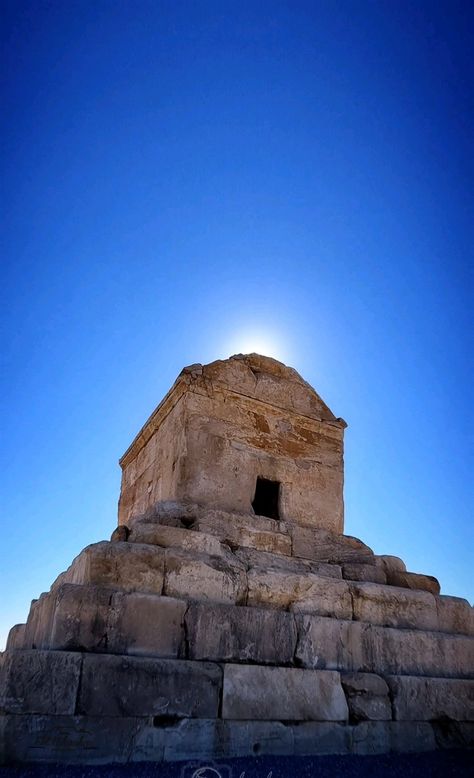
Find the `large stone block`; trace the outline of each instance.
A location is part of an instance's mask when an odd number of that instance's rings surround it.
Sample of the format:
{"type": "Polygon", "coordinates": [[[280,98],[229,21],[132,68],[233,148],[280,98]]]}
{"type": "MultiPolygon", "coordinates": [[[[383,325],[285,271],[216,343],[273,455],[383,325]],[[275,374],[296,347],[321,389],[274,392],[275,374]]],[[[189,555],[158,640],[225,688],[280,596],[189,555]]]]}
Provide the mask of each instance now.
{"type": "Polygon", "coordinates": [[[164,550],[156,546],[136,543],[103,541],[86,547],[75,559],[67,571],[61,574],[53,585],[53,589],[65,583],[86,584],[93,584],[131,591],[151,592],[161,594],[163,586],[164,562],[164,550]]]}
{"type": "Polygon", "coordinates": [[[465,678],[474,676],[474,642],[472,638],[460,635],[455,636],[436,632],[377,627],[371,626],[365,634],[364,650],[366,664],[375,672],[387,674],[397,674],[465,678]]]}
{"type": "Polygon", "coordinates": [[[43,593],[38,599],[32,601],[24,633],[23,649],[44,649],[48,648],[48,640],[51,628],[51,624],[54,612],[54,597],[49,593],[43,593]]]}
{"type": "Polygon", "coordinates": [[[291,525],[290,532],[292,539],[292,556],[309,559],[315,561],[338,563],[366,563],[375,565],[375,558],[373,552],[368,546],[358,539],[353,537],[335,533],[321,529],[291,525]]]}
{"type": "Polygon", "coordinates": [[[467,600],[457,597],[441,595],[435,598],[439,623],[439,630],[444,632],[468,635],[474,635],[474,610],[467,600]]]}
{"type": "Polygon", "coordinates": [[[6,651],[15,650],[20,650],[25,648],[25,636],[26,624],[18,624],[13,626],[10,630],[7,638],[6,647],[6,651]]]}
{"type": "Polygon", "coordinates": [[[343,578],[347,580],[385,584],[387,583],[387,577],[385,571],[381,568],[374,565],[351,562],[342,564],[342,570],[343,578]]]}
{"type": "Polygon", "coordinates": [[[360,673],[345,673],[341,675],[341,682],[347,699],[351,721],[373,720],[378,721],[392,720],[392,711],[387,683],[378,674],[360,673]]]}
{"type": "Polygon", "coordinates": [[[434,751],[436,747],[436,743],[433,728],[429,723],[400,721],[363,721],[353,727],[352,738],[352,750],[354,754],[367,755],[391,753],[410,753],[434,751]]]}
{"type": "Polygon", "coordinates": [[[35,650],[25,650],[23,651],[5,652],[1,655],[0,676],[0,712],[17,714],[74,714],[81,672],[82,655],[78,653],[35,650]]]}
{"type": "Polygon", "coordinates": [[[56,604],[48,646],[53,649],[87,651],[174,658],[182,653],[184,641],[184,614],[187,606],[184,601],[152,594],[134,592],[114,591],[105,587],[65,584],[55,590],[56,604]]]}
{"type": "Polygon", "coordinates": [[[309,574],[288,574],[278,570],[267,570],[251,569],[248,573],[248,597],[247,601],[249,605],[265,605],[272,607],[331,616],[335,618],[348,619],[352,618],[352,602],[348,585],[345,581],[309,574]]]}
{"type": "Polygon", "coordinates": [[[217,716],[222,672],[217,665],[179,660],[90,654],[84,656],[83,670],[78,707],[78,713],[93,716],[147,716],[166,717],[170,716],[185,717],[212,718],[217,716]]]}
{"type": "Polygon", "coordinates": [[[352,743],[352,729],[347,725],[335,722],[316,722],[313,721],[294,724],[291,728],[293,733],[294,743],[294,754],[299,756],[304,755],[348,754],[351,753],[352,743]]]}
{"type": "Polygon", "coordinates": [[[400,721],[424,721],[450,719],[461,721],[474,721],[474,681],[470,680],[435,678],[423,678],[411,676],[388,676],[386,680],[390,688],[392,699],[394,718],[400,721]]]}
{"type": "Polygon", "coordinates": [[[171,597],[185,598],[197,601],[208,601],[226,603],[239,603],[245,600],[247,589],[247,575],[244,565],[230,553],[224,557],[213,557],[202,554],[198,555],[172,549],[166,549],[166,567],[164,589],[164,594],[171,597]]]}
{"type": "Polygon", "coordinates": [[[186,551],[201,553],[217,556],[225,554],[229,550],[224,548],[218,537],[214,535],[182,528],[163,525],[155,522],[138,521],[131,526],[127,542],[135,542],[156,545],[163,547],[177,548],[186,551]]]}
{"type": "Polygon", "coordinates": [[[353,600],[353,613],[354,619],[378,625],[429,630],[436,630],[438,626],[438,616],[434,596],[427,592],[414,591],[371,583],[350,583],[353,600]]]}
{"type": "Polygon", "coordinates": [[[290,720],[312,720],[345,721],[348,717],[348,709],[340,681],[339,673],[330,671],[305,670],[297,668],[270,667],[226,664],[224,668],[224,681],[222,715],[223,719],[290,720]]]}
{"type": "Polygon", "coordinates": [[[403,571],[391,571],[387,573],[387,582],[389,585],[416,590],[422,590],[427,591],[434,595],[439,595],[440,591],[440,585],[438,580],[432,576],[403,571]]]}
{"type": "Polygon", "coordinates": [[[296,619],[298,634],[296,654],[297,661],[304,667],[318,669],[354,671],[371,669],[367,647],[366,633],[370,628],[368,624],[363,623],[317,616],[310,614],[297,614],[296,619]]]}
{"type": "MultiPolygon", "coordinates": [[[[6,762],[23,763],[29,762],[73,765],[122,763],[128,762],[139,732],[144,726],[144,719],[125,717],[88,717],[64,715],[13,715],[4,717],[4,758],[6,762]]],[[[50,774],[57,774],[53,767],[50,774]]]]}
{"type": "Polygon", "coordinates": [[[238,558],[249,568],[274,569],[289,573],[303,574],[312,573],[326,577],[341,579],[342,575],[341,567],[335,564],[331,564],[322,562],[313,562],[284,555],[261,551],[249,548],[240,548],[235,553],[238,558]]]}
{"type": "Polygon", "coordinates": [[[288,613],[274,610],[230,605],[195,604],[190,606],[186,615],[186,630],[189,655],[191,659],[233,662],[240,661],[275,664],[289,664],[293,659],[296,642],[296,628],[294,616],[288,613]]]}
{"type": "Polygon", "coordinates": [[[398,571],[402,572],[406,571],[406,566],[402,559],[398,557],[389,555],[375,555],[375,562],[376,566],[381,568],[386,574],[388,574],[394,571],[398,571]]]}
{"type": "Polygon", "coordinates": [[[287,555],[292,555],[292,544],[291,537],[285,532],[279,530],[286,525],[278,521],[258,516],[243,516],[236,514],[228,514],[218,511],[209,510],[203,517],[199,519],[193,527],[204,533],[213,534],[233,548],[246,547],[266,552],[287,555]]]}

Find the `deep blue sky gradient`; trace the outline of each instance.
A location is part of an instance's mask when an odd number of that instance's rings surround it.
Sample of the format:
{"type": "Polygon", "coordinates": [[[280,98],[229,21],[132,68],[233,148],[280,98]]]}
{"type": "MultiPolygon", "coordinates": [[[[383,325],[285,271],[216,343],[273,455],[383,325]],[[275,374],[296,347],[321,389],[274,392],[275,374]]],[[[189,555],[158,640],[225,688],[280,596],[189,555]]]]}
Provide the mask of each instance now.
{"type": "Polygon", "coordinates": [[[410,569],[438,575],[444,592],[473,599],[472,464],[469,376],[469,268],[473,238],[473,23],[471,3],[313,1],[82,2],[1,2],[3,43],[2,232],[2,509],[0,647],[11,624],[25,620],[29,605],[86,544],[108,537],[115,525],[120,476],[117,460],[185,364],[208,361],[269,343],[268,351],[297,368],[349,426],[346,432],[346,532],[360,537],[378,552],[402,555],[410,569]]]}

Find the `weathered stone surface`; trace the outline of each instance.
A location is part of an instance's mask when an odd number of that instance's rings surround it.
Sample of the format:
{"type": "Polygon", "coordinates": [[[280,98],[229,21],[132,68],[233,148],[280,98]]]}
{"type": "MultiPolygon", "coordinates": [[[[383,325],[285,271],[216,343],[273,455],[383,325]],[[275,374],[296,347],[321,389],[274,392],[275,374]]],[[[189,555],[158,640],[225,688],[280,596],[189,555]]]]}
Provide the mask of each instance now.
{"type": "Polygon", "coordinates": [[[156,523],[142,521],[134,523],[130,531],[129,542],[136,542],[180,549],[191,552],[203,553],[216,556],[220,556],[228,553],[229,549],[224,548],[218,538],[213,535],[177,527],[172,527],[156,523]]]}
{"type": "Polygon", "coordinates": [[[427,591],[434,595],[438,595],[440,592],[440,585],[438,580],[432,576],[408,572],[394,571],[387,572],[387,583],[393,586],[402,587],[415,590],[422,590],[427,591]]]}
{"type": "Polygon", "coordinates": [[[224,668],[224,681],[222,715],[223,719],[290,720],[314,720],[345,721],[348,717],[348,709],[340,681],[339,673],[330,671],[304,670],[297,668],[270,667],[226,664],[224,668]]]}
{"type": "Polygon", "coordinates": [[[194,528],[202,532],[214,535],[233,548],[246,547],[266,552],[290,556],[292,548],[291,536],[278,530],[282,523],[261,517],[232,515],[224,514],[219,511],[209,511],[195,523],[194,528]],[[275,529],[269,529],[271,525],[275,529]]]}
{"type": "Polygon", "coordinates": [[[397,571],[402,572],[406,572],[406,566],[402,559],[398,557],[389,555],[375,555],[375,562],[376,566],[384,570],[385,573],[395,572],[397,571]]]}
{"type": "Polygon", "coordinates": [[[222,673],[217,665],[179,660],[153,659],[148,658],[85,654],[77,713],[94,716],[167,716],[212,718],[217,716],[222,673]]]}
{"type": "Polygon", "coordinates": [[[295,371],[269,358],[256,355],[238,355],[228,360],[186,368],[139,433],[121,460],[123,471],[119,516],[121,524],[129,524],[159,500],[180,500],[212,505],[223,510],[251,514],[257,476],[280,482],[279,509],[281,517],[342,531],[343,519],[343,431],[346,423],[335,417],[315,392],[295,371]]]}
{"type": "Polygon", "coordinates": [[[296,724],[291,727],[293,733],[294,743],[294,755],[305,755],[346,754],[351,753],[352,747],[352,728],[346,725],[334,722],[315,722],[303,722],[296,724]]]}
{"type": "Polygon", "coordinates": [[[166,567],[164,589],[164,594],[171,597],[185,598],[196,601],[208,601],[226,603],[239,603],[245,600],[247,589],[247,574],[244,566],[235,556],[229,553],[226,557],[213,557],[202,554],[198,555],[172,549],[166,549],[166,567]]]}
{"type": "Polygon", "coordinates": [[[354,619],[380,625],[427,630],[438,630],[438,616],[434,596],[427,592],[414,591],[371,583],[351,583],[350,585],[353,596],[353,613],[354,619]]]}
{"type": "Polygon", "coordinates": [[[181,654],[184,641],[184,615],[187,605],[184,601],[152,594],[117,591],[104,587],[65,584],[53,592],[56,602],[51,631],[47,644],[52,649],[79,650],[174,658],[181,654]]]}
{"type": "Polygon", "coordinates": [[[298,662],[304,667],[317,669],[340,670],[371,670],[370,657],[367,647],[366,633],[370,626],[364,623],[317,616],[310,614],[296,614],[296,621],[298,633],[297,647],[295,656],[298,662]]]}
{"type": "Polygon", "coordinates": [[[248,607],[202,604],[190,605],[186,615],[186,629],[189,658],[201,660],[230,661],[244,661],[257,663],[288,664],[293,660],[296,643],[296,628],[294,615],[274,610],[248,607]]]}
{"type": "Polygon", "coordinates": [[[34,715],[12,715],[4,718],[4,759],[8,762],[24,763],[28,762],[69,764],[93,764],[122,763],[127,762],[134,748],[134,742],[144,723],[144,719],[125,717],[90,717],[62,715],[34,715]]]}
{"type": "Polygon", "coordinates": [[[347,580],[385,584],[387,583],[387,577],[385,572],[382,568],[372,565],[357,563],[344,563],[342,566],[342,572],[343,578],[347,580]]]}
{"type": "Polygon", "coordinates": [[[13,626],[10,630],[7,638],[6,647],[7,651],[15,650],[19,650],[25,647],[25,636],[26,624],[18,624],[13,626]]]}
{"type": "Polygon", "coordinates": [[[38,599],[32,601],[24,633],[24,640],[23,647],[26,649],[39,649],[48,648],[47,636],[49,636],[54,610],[54,598],[48,593],[43,593],[38,599]]]}
{"type": "Polygon", "coordinates": [[[251,569],[248,573],[248,596],[247,603],[252,606],[265,605],[270,607],[295,610],[301,612],[309,612],[332,616],[336,618],[352,618],[352,603],[348,586],[346,582],[311,574],[286,574],[282,571],[251,569]]]}
{"type": "Polygon", "coordinates": [[[436,743],[439,748],[455,748],[472,749],[474,746],[474,722],[461,722],[445,719],[432,722],[436,743]]]}
{"type": "Polygon", "coordinates": [[[94,584],[132,591],[154,592],[160,595],[163,587],[164,557],[164,550],[156,546],[125,542],[108,542],[104,541],[86,547],[75,559],[67,571],[61,574],[52,586],[57,587],[65,583],[86,584],[94,584]]]}
{"type": "Polygon", "coordinates": [[[435,598],[439,624],[439,630],[445,632],[457,634],[474,635],[474,608],[472,608],[467,600],[457,597],[441,595],[435,598]]]}
{"type": "Polygon", "coordinates": [[[292,552],[294,556],[322,562],[330,562],[338,564],[349,563],[375,564],[373,551],[359,539],[321,529],[296,525],[290,525],[290,533],[292,537],[292,552]]]}
{"type": "Polygon", "coordinates": [[[5,652],[1,655],[0,676],[0,712],[7,713],[74,714],[81,669],[82,655],[77,653],[34,650],[5,652]]]}
{"type": "Polygon", "coordinates": [[[435,678],[423,678],[411,676],[388,676],[386,680],[391,690],[394,719],[401,721],[423,721],[449,719],[474,721],[474,681],[470,680],[435,678]]]}
{"type": "Polygon", "coordinates": [[[275,721],[227,721],[218,722],[218,728],[220,739],[220,752],[222,756],[229,757],[236,756],[240,757],[249,756],[293,754],[294,749],[292,729],[281,722],[275,721]]]}
{"type": "Polygon", "coordinates": [[[114,529],[111,535],[110,542],[127,542],[130,532],[129,528],[124,525],[120,525],[114,529]]]}
{"type": "Polygon", "coordinates": [[[352,750],[354,754],[365,755],[391,753],[389,752],[401,753],[435,751],[436,743],[433,729],[430,724],[421,722],[393,721],[364,721],[353,727],[352,740],[352,750]]]}
{"type": "Polygon", "coordinates": [[[342,579],[342,574],[341,567],[335,564],[313,562],[284,555],[271,553],[248,548],[241,548],[235,551],[235,555],[245,564],[247,568],[274,569],[290,573],[304,574],[311,573],[321,576],[342,579]]]}
{"type": "Polygon", "coordinates": [[[341,675],[341,681],[348,703],[350,718],[353,721],[371,720],[392,720],[392,711],[387,683],[378,674],[360,673],[346,673],[341,675]]]}

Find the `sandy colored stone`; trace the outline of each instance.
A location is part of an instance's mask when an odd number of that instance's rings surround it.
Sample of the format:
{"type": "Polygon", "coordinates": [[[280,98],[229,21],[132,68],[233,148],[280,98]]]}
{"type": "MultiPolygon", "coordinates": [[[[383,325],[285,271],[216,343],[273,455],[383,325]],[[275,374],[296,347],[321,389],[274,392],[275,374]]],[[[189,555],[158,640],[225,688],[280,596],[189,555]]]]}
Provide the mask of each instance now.
{"type": "Polygon", "coordinates": [[[61,574],[52,586],[57,587],[65,583],[82,584],[93,584],[132,591],[152,592],[160,595],[163,587],[164,561],[164,550],[156,546],[125,542],[110,542],[104,541],[86,547],[75,559],[66,572],[61,574]]]}
{"type": "Polygon", "coordinates": [[[143,543],[180,549],[185,551],[201,553],[218,556],[224,555],[229,549],[223,547],[219,539],[213,535],[182,528],[166,526],[161,524],[141,521],[133,524],[128,538],[129,542],[143,543]]]}
{"type": "Polygon", "coordinates": [[[339,673],[330,671],[305,670],[298,668],[288,668],[225,664],[224,669],[224,681],[222,715],[223,719],[290,720],[314,720],[345,721],[348,717],[348,709],[340,681],[339,673]]]}
{"type": "Polygon", "coordinates": [[[354,671],[371,669],[367,647],[366,635],[369,625],[359,622],[317,616],[312,614],[295,614],[298,634],[296,653],[297,661],[304,667],[319,669],[354,671]]]}
{"type": "Polygon", "coordinates": [[[375,562],[376,566],[381,568],[385,573],[396,572],[406,572],[406,566],[402,559],[398,557],[389,555],[375,555],[375,562]]]}
{"type": "Polygon", "coordinates": [[[344,563],[342,566],[342,575],[345,580],[359,581],[364,582],[370,582],[383,584],[387,583],[387,576],[383,569],[374,565],[355,563],[344,563]]]}
{"type": "Polygon", "coordinates": [[[140,657],[92,654],[85,654],[77,712],[84,715],[97,716],[107,716],[208,717],[217,717],[222,673],[218,665],[169,659],[155,659],[140,657]]]}
{"type": "Polygon", "coordinates": [[[435,598],[439,625],[439,630],[443,632],[468,635],[474,636],[474,609],[466,599],[455,597],[442,595],[435,598]]]}
{"type": "Polygon", "coordinates": [[[425,678],[410,676],[387,676],[386,680],[391,690],[394,719],[401,721],[424,721],[448,719],[474,721],[474,681],[468,680],[437,678],[425,678]]]}
{"type": "Polygon", "coordinates": [[[74,714],[81,670],[82,655],[78,653],[35,650],[25,650],[21,651],[5,652],[1,655],[0,674],[0,713],[27,713],[50,714],[74,714]]]}
{"type": "Polygon", "coordinates": [[[431,630],[438,630],[438,618],[434,596],[427,592],[416,591],[370,583],[351,583],[350,586],[353,597],[353,609],[354,619],[384,626],[431,630]]]}
{"type": "Polygon", "coordinates": [[[393,586],[402,587],[410,589],[427,591],[434,595],[438,595],[440,592],[440,585],[438,580],[432,576],[408,572],[392,571],[387,574],[387,583],[393,586]]]}
{"type": "Polygon", "coordinates": [[[54,598],[48,593],[42,593],[38,599],[32,601],[24,633],[24,640],[23,647],[26,649],[41,649],[48,648],[48,638],[50,633],[52,620],[54,612],[54,598]]]}
{"type": "Polygon", "coordinates": [[[322,562],[330,562],[338,564],[349,563],[375,564],[373,551],[359,539],[317,528],[295,525],[290,525],[290,532],[292,539],[292,552],[294,556],[322,562]]]}
{"type": "Polygon", "coordinates": [[[316,613],[320,615],[329,615],[335,618],[352,618],[352,603],[348,585],[345,581],[308,574],[287,574],[279,570],[268,570],[250,569],[247,575],[248,583],[248,605],[255,606],[263,605],[276,608],[289,609],[300,612],[316,613]]]}
{"type": "Polygon", "coordinates": [[[276,664],[287,664],[292,662],[296,644],[296,628],[294,615],[274,610],[230,605],[213,605],[207,604],[191,604],[186,614],[186,629],[189,659],[208,660],[230,662],[234,661],[276,664]]]}
{"type": "Polygon", "coordinates": [[[274,569],[283,571],[289,573],[300,573],[304,574],[311,573],[328,577],[342,579],[342,574],[341,567],[335,564],[313,562],[284,555],[271,553],[248,548],[241,548],[235,551],[236,556],[245,564],[247,568],[274,569]]]}
{"type": "Polygon", "coordinates": [[[26,624],[18,624],[13,626],[10,630],[7,638],[6,647],[6,651],[19,650],[25,648],[25,636],[26,624]]]}
{"type": "Polygon", "coordinates": [[[166,567],[164,589],[164,594],[170,597],[184,598],[194,601],[207,601],[233,604],[243,602],[247,592],[247,574],[243,565],[231,553],[224,557],[213,557],[203,554],[198,555],[172,549],[166,549],[166,567]]]}
{"type": "Polygon", "coordinates": [[[351,721],[372,720],[392,720],[392,711],[387,684],[383,678],[378,675],[358,672],[359,673],[341,673],[341,682],[347,699],[351,721]]]}
{"type": "Polygon", "coordinates": [[[291,537],[285,532],[278,531],[282,523],[261,517],[232,515],[218,511],[209,511],[192,527],[200,532],[212,534],[221,539],[226,544],[233,548],[244,547],[266,552],[290,556],[292,549],[291,537]]]}

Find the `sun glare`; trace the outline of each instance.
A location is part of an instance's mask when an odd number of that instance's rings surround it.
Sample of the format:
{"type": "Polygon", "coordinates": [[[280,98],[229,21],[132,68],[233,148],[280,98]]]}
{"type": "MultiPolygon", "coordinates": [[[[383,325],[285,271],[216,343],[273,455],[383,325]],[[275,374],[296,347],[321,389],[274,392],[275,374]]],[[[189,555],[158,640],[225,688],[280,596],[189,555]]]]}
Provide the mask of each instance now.
{"type": "Polygon", "coordinates": [[[288,349],[283,339],[276,333],[270,334],[259,332],[243,332],[232,337],[226,345],[225,351],[229,355],[240,353],[257,353],[264,356],[268,356],[284,362],[288,359],[288,349]]]}

